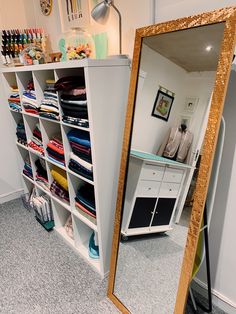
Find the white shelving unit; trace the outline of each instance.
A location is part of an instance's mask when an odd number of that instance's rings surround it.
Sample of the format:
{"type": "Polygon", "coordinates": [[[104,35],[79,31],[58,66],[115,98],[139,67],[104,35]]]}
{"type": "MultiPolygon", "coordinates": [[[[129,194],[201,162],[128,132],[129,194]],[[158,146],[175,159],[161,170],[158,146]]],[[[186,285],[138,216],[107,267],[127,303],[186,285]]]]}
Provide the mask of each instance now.
{"type": "MultiPolygon", "coordinates": [[[[33,79],[37,102],[40,103],[43,98],[43,93],[46,83],[46,79],[57,79],[67,76],[83,75],[85,79],[89,122],[89,128],[84,128],[67,124],[61,121],[55,121],[25,112],[22,105],[22,113],[11,111],[15,127],[22,118],[25,125],[27,140],[31,139],[36,123],[40,124],[45,154],[44,157],[32,149],[15,141],[19,152],[18,156],[20,171],[22,172],[25,158],[29,155],[32,167],[34,180],[32,180],[22,173],[22,179],[24,191],[29,192],[35,185],[38,195],[45,193],[51,197],[55,226],[54,230],[82,257],[103,277],[108,273],[109,269],[112,238],[120,162],[125,117],[129,82],[129,60],[95,60],[85,59],[83,60],[15,68],[5,68],[1,70],[7,105],[7,99],[11,91],[11,85],[18,85],[20,98],[30,79],[33,79]],[[51,135],[57,132],[61,132],[64,145],[66,166],[56,166],[66,171],[69,187],[70,205],[66,203],[41,187],[35,180],[36,176],[36,170],[34,164],[37,158],[45,159],[49,183],[53,183],[50,170],[55,164],[46,157],[46,147],[51,135]],[[93,168],[93,182],[75,173],[68,168],[70,146],[67,137],[68,131],[74,128],[84,130],[90,133],[93,168]],[[76,208],[74,199],[78,188],[84,181],[94,186],[96,209],[96,224],[80,213],[76,208]],[[94,230],[99,247],[100,258],[96,261],[88,256],[88,241],[94,230]],[[74,240],[67,235],[64,227],[66,220],[71,213],[74,232],[74,240]]],[[[60,119],[62,114],[60,109],[60,119]]]]}

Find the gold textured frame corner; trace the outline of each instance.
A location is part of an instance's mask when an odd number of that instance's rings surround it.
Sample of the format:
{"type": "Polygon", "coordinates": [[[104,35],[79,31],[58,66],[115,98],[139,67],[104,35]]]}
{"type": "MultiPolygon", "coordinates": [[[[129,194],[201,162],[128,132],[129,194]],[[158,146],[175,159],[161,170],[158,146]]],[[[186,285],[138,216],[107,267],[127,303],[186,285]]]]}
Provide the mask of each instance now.
{"type": "Polygon", "coordinates": [[[217,141],[227,88],[235,44],[236,35],[236,7],[228,7],[219,10],[192,16],[150,26],[141,28],[136,30],[130,85],[123,143],[123,147],[119,180],[114,229],[108,289],[107,295],[122,313],[131,313],[114,294],[115,277],[119,246],[121,221],[122,221],[122,208],[124,199],[126,175],[134,113],[141,51],[143,38],[164,33],[187,29],[195,27],[224,22],[225,24],[223,39],[221,44],[215,82],[213,91],[211,107],[203,147],[203,151],[195,192],[195,197],[193,205],[188,233],[177,294],[174,313],[177,314],[182,314],[184,310],[194,262],[206,198],[217,141]]]}

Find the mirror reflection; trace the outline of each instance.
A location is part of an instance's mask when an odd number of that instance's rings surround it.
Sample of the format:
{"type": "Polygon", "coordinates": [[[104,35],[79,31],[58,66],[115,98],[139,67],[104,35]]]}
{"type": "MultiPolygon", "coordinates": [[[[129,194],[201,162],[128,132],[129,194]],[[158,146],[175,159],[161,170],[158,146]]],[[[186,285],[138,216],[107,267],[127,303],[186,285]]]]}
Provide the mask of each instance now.
{"type": "Polygon", "coordinates": [[[186,242],[198,169],[201,158],[201,150],[206,129],[219,54],[224,28],[224,23],[210,25],[147,37],[143,39],[140,64],[130,151],[121,229],[121,240],[119,248],[114,290],[115,296],[128,308],[131,313],[173,313],[186,242]]]}

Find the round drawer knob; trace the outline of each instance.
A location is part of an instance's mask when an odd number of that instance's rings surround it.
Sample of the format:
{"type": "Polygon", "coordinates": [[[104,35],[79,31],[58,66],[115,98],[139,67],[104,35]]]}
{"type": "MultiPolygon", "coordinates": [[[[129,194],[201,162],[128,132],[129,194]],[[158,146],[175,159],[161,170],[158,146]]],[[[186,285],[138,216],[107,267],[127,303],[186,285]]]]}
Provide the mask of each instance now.
{"type": "Polygon", "coordinates": [[[154,175],[157,173],[153,172],[153,176],[154,175]]]}
{"type": "Polygon", "coordinates": [[[169,191],[172,191],[172,189],[169,189],[169,191]]]}

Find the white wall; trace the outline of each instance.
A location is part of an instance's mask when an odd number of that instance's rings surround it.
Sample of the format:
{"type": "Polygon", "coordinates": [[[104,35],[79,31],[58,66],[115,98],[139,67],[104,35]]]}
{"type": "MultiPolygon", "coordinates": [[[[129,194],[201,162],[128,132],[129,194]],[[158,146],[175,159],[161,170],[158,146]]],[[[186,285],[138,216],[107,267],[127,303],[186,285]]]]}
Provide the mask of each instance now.
{"type": "MultiPolygon", "coordinates": [[[[0,174],[0,203],[4,202],[17,197],[21,194],[22,185],[16,155],[17,157],[17,150],[15,142],[16,141],[15,130],[15,124],[13,120],[4,97],[4,91],[1,87],[0,92],[0,100],[1,104],[0,109],[0,141],[1,145],[0,174]]],[[[23,0],[12,0],[6,1],[0,0],[0,29],[23,28],[31,27],[35,25],[33,5],[31,1],[23,0]]],[[[2,87],[2,77],[0,78],[0,83],[2,87]]]]}
{"type": "Polygon", "coordinates": [[[156,0],[155,17],[156,15],[155,22],[159,22],[171,20],[200,13],[206,12],[217,9],[229,6],[236,6],[236,0],[207,0],[209,1],[203,0],[156,0]]]}
{"type": "Polygon", "coordinates": [[[156,153],[170,127],[172,126],[176,117],[183,107],[185,96],[185,85],[186,71],[160,55],[145,45],[143,45],[142,51],[141,68],[146,74],[143,86],[142,91],[136,105],[132,141],[132,148],[152,153],[156,153]],[[151,116],[155,99],[159,88],[160,85],[175,93],[175,96],[169,118],[167,122],[158,118],[151,116]]]}
{"type": "MultiPolygon", "coordinates": [[[[235,267],[236,263],[236,251],[234,245],[234,239],[236,215],[235,206],[236,202],[235,197],[236,184],[235,177],[236,166],[235,147],[235,119],[236,115],[235,104],[235,93],[232,84],[236,85],[235,75],[232,75],[231,81],[225,107],[224,114],[226,121],[226,134],[223,159],[221,166],[215,204],[213,211],[210,233],[210,255],[212,267],[212,285],[214,292],[218,297],[236,308],[236,291],[235,287],[236,277],[235,267]]],[[[207,1],[203,0],[156,0],[156,22],[160,22],[174,19],[182,17],[228,6],[236,6],[236,0],[211,0],[207,1]]],[[[205,282],[205,277],[202,272],[198,275],[201,281],[205,282]]]]}
{"type": "MultiPolygon", "coordinates": [[[[116,0],[115,4],[120,11],[122,16],[123,49],[122,53],[130,55],[132,58],[133,50],[133,42],[136,28],[151,24],[150,23],[151,13],[151,0],[116,0]]],[[[58,40],[63,36],[60,19],[58,0],[53,1],[53,7],[52,14],[46,17],[41,14],[38,0],[31,0],[34,6],[35,14],[35,21],[36,27],[43,27],[48,34],[51,45],[53,51],[59,51],[58,46],[58,40]]],[[[109,54],[118,54],[118,21],[117,14],[112,8],[110,16],[105,26],[99,24],[91,20],[91,27],[86,30],[92,34],[102,32],[107,32],[108,36],[109,54]]]]}
{"type": "Polygon", "coordinates": [[[132,141],[132,148],[152,153],[156,153],[170,127],[174,126],[179,124],[181,113],[191,116],[191,124],[189,129],[193,132],[194,138],[192,147],[193,151],[200,133],[205,111],[207,107],[213,87],[214,82],[215,72],[194,72],[188,73],[184,70],[145,45],[143,45],[141,62],[140,67],[145,74],[142,90],[138,92],[135,113],[132,141]],[[151,115],[154,103],[159,85],[160,85],[175,93],[175,97],[168,121],[161,120],[151,115]],[[183,112],[186,97],[195,97],[199,98],[198,104],[194,114],[190,115],[183,112]]]}
{"type": "Polygon", "coordinates": [[[0,0],[0,29],[24,28],[31,27],[35,25],[34,10],[32,1],[22,0],[7,0],[9,1],[0,0]]]}

